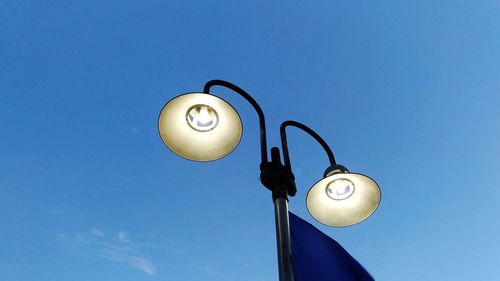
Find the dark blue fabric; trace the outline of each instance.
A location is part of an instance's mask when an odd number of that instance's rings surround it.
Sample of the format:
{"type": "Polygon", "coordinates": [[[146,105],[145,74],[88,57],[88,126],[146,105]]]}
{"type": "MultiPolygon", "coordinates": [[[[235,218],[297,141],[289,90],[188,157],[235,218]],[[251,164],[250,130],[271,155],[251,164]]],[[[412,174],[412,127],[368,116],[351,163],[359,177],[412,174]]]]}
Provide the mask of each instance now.
{"type": "Polygon", "coordinates": [[[295,277],[295,281],[375,281],[366,270],[337,242],[320,231],[312,225],[292,213],[289,212],[290,222],[293,270],[295,277]]]}

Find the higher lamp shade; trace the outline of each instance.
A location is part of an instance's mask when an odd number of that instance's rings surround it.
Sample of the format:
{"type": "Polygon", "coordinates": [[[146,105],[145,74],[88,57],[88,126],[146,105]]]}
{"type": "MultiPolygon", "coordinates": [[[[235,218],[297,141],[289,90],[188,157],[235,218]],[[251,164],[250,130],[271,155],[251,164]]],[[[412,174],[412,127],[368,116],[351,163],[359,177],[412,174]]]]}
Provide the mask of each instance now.
{"type": "Polygon", "coordinates": [[[221,98],[205,93],[187,93],[171,100],[165,105],[160,114],[158,124],[160,136],[168,148],[178,155],[189,160],[198,161],[211,161],[219,159],[227,155],[233,151],[239,143],[242,135],[242,125],[241,120],[238,114],[232,106],[221,98]]]}
{"type": "Polygon", "coordinates": [[[381,199],[381,194],[380,189],[376,182],[370,178],[361,174],[351,173],[335,173],[328,176],[317,182],[309,191],[307,195],[306,202],[307,208],[310,214],[319,222],[326,225],[340,227],[356,224],[368,218],[377,208],[381,199]]]}

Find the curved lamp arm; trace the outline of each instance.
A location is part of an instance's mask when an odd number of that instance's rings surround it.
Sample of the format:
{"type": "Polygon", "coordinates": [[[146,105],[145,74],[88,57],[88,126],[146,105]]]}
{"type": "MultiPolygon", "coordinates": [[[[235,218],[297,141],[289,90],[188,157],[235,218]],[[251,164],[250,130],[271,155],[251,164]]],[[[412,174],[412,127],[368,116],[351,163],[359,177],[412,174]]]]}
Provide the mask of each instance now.
{"type": "Polygon", "coordinates": [[[259,119],[260,131],[261,155],[261,162],[264,163],[268,162],[267,155],[267,147],[266,134],[265,119],[264,114],[261,108],[255,100],[245,91],[239,87],[233,84],[226,81],[220,80],[211,80],[205,84],[203,92],[208,94],[212,86],[222,86],[230,89],[237,93],[247,100],[253,107],[256,111],[258,115],[259,119]]]}
{"type": "Polygon", "coordinates": [[[280,132],[283,154],[285,167],[291,172],[291,166],[288,148],[286,132],[286,127],[291,126],[296,127],[304,131],[314,138],[323,148],[327,154],[331,165],[332,166],[336,165],[335,157],[332,151],[326,142],[315,132],[304,124],[294,121],[289,120],[282,123],[280,127],[280,132]]]}

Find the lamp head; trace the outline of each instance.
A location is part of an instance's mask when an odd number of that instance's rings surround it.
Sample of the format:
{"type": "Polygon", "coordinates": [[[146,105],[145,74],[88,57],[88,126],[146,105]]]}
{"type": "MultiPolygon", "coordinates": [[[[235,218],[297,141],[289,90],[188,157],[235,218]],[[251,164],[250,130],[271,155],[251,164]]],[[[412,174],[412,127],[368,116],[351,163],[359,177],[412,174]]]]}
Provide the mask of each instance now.
{"type": "Polygon", "coordinates": [[[381,196],[380,188],[374,180],[364,175],[355,173],[350,173],[344,166],[338,165],[334,165],[326,169],[323,179],[314,184],[307,194],[306,202],[307,208],[311,215],[320,223],[330,226],[336,226],[341,227],[356,224],[368,218],[377,208],[380,202],[381,196]]]}
{"type": "Polygon", "coordinates": [[[171,100],[165,105],[160,114],[158,124],[159,132],[162,139],[168,148],[178,155],[189,160],[198,161],[211,161],[219,159],[227,155],[233,151],[239,143],[242,135],[242,125],[241,120],[238,114],[232,106],[221,98],[205,93],[188,93],[176,97],[171,100]]]}

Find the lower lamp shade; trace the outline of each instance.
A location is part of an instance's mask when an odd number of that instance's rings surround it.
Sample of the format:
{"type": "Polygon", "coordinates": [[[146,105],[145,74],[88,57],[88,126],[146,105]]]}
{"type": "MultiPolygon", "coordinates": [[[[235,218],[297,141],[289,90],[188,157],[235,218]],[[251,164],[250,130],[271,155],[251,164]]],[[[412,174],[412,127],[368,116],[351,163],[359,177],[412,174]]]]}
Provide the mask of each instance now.
{"type": "Polygon", "coordinates": [[[236,148],[240,141],[242,133],[242,125],[241,120],[238,114],[232,106],[221,98],[205,93],[189,93],[174,98],[165,105],[160,114],[158,124],[160,136],[168,148],[178,155],[189,160],[198,161],[211,161],[219,159],[229,154],[236,148]]]}
{"type": "Polygon", "coordinates": [[[307,208],[310,214],[319,222],[326,225],[341,227],[356,224],[368,218],[377,208],[381,199],[381,194],[380,189],[376,182],[370,178],[361,174],[351,173],[335,173],[317,182],[309,191],[307,195],[306,202],[307,208]]]}

